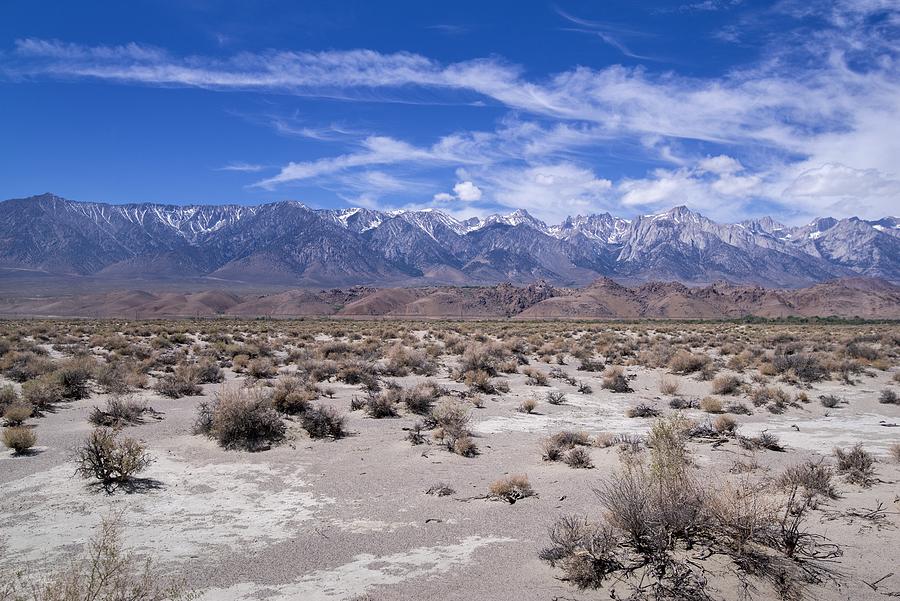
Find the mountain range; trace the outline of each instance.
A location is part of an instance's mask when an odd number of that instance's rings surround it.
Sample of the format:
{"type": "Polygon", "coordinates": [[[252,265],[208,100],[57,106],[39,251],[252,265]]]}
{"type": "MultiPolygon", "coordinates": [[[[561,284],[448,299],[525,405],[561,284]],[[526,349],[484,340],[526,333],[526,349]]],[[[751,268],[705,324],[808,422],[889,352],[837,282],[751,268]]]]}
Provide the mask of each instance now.
{"type": "Polygon", "coordinates": [[[889,217],[878,220],[819,218],[804,226],[788,227],[768,217],[729,224],[716,222],[682,206],[657,214],[625,219],[605,213],[571,217],[551,226],[520,209],[509,214],[458,220],[439,210],[376,211],[364,208],[314,209],[294,200],[252,206],[212,205],[113,204],[71,201],[51,194],[0,201],[0,273],[28,272],[50,277],[88,277],[95,281],[174,281],[185,279],[279,287],[401,286],[521,284],[542,280],[553,286],[583,286],[605,276],[626,284],[662,280],[698,285],[721,281],[781,288],[798,288],[836,279],[863,276],[900,282],[900,219],[889,217]]]}

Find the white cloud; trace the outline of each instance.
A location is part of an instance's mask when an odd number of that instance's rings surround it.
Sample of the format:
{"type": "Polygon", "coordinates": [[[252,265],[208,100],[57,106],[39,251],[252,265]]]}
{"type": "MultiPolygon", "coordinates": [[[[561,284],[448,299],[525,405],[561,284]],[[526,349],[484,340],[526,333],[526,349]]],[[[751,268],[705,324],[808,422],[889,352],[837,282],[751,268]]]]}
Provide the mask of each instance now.
{"type": "MultiPolygon", "coordinates": [[[[493,132],[463,131],[439,138],[430,145],[416,145],[388,136],[370,136],[334,156],[287,164],[275,175],[256,184],[268,188],[300,181],[343,182],[356,193],[363,177],[373,177],[367,202],[375,202],[378,192],[403,192],[401,170],[467,167],[452,191],[434,195],[435,202],[490,203],[524,208],[544,216],[621,207],[633,210],[684,203],[737,219],[759,198],[798,212],[832,211],[837,215],[896,212],[900,148],[900,63],[896,43],[900,14],[895,0],[842,0],[820,3],[783,0],[773,9],[782,20],[820,13],[827,24],[820,29],[774,32],[759,61],[716,77],[692,77],[613,65],[599,69],[576,67],[542,78],[527,78],[520,68],[495,57],[445,64],[414,53],[385,54],[369,50],[240,53],[223,59],[200,56],[179,57],[161,49],[136,45],[88,46],[36,39],[19,40],[0,68],[5,74],[103,80],[224,90],[261,90],[299,95],[367,99],[377,90],[379,100],[417,102],[417,87],[436,92],[459,90],[508,107],[509,113],[493,132]],[[590,159],[591,151],[619,144],[640,159],[656,161],[645,176],[620,177],[614,185],[600,158],[590,159]]],[[[294,133],[313,139],[335,139],[327,131],[303,125],[294,133]]],[[[693,9],[721,8],[735,3],[731,0],[692,2],[693,9]]],[[[603,23],[576,24],[606,33],[603,23]]]]}
{"type": "Polygon", "coordinates": [[[463,181],[454,185],[453,192],[458,199],[464,202],[471,202],[480,200],[482,196],[482,190],[470,181],[463,181]]]}
{"type": "Polygon", "coordinates": [[[250,172],[258,172],[264,170],[266,167],[262,165],[242,162],[235,162],[219,168],[216,170],[225,171],[250,172]]]}

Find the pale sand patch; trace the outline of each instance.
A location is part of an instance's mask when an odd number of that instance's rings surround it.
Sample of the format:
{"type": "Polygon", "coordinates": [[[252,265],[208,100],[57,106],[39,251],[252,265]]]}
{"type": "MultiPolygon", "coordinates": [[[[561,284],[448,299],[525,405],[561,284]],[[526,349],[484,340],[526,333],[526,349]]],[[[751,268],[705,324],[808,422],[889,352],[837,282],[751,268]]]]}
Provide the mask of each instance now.
{"type": "Polygon", "coordinates": [[[830,415],[808,419],[801,419],[787,415],[769,416],[765,422],[742,424],[740,428],[741,435],[756,435],[765,430],[778,436],[781,443],[791,447],[828,454],[833,447],[849,447],[860,442],[866,450],[878,455],[887,456],[890,445],[900,439],[900,420],[881,415],[868,413],[851,415],[842,415],[839,409],[830,415]],[[881,424],[898,424],[897,428],[881,424]]]}
{"type": "Polygon", "coordinates": [[[505,432],[523,432],[530,433],[553,432],[566,429],[584,430],[590,433],[606,432],[643,434],[649,431],[652,421],[625,417],[625,411],[643,400],[637,395],[623,394],[621,400],[617,399],[613,402],[588,395],[567,394],[565,404],[554,407],[551,414],[551,405],[539,397],[539,404],[535,414],[512,412],[508,415],[492,416],[477,422],[473,427],[473,431],[480,434],[495,434],[505,432]]]}
{"type": "Polygon", "coordinates": [[[235,601],[253,598],[301,599],[305,601],[328,601],[336,599],[345,599],[365,593],[371,587],[395,584],[412,579],[437,575],[470,562],[475,550],[488,545],[515,542],[513,538],[470,536],[453,545],[414,548],[408,551],[381,556],[362,554],[355,556],[352,561],[332,569],[314,571],[291,583],[273,586],[243,582],[227,588],[211,589],[205,591],[201,599],[208,601],[235,601]]]}
{"type": "Polygon", "coordinates": [[[85,481],[74,476],[74,466],[69,463],[5,484],[0,506],[0,569],[23,563],[52,564],[74,544],[81,544],[90,538],[103,516],[120,513],[127,545],[134,550],[150,553],[163,561],[207,555],[218,550],[265,546],[271,542],[291,538],[302,523],[314,517],[316,510],[336,500],[304,490],[309,486],[301,477],[303,470],[292,466],[276,466],[248,463],[192,465],[170,457],[160,456],[141,476],[160,481],[162,488],[127,494],[120,491],[111,495],[88,487],[85,481]]]}

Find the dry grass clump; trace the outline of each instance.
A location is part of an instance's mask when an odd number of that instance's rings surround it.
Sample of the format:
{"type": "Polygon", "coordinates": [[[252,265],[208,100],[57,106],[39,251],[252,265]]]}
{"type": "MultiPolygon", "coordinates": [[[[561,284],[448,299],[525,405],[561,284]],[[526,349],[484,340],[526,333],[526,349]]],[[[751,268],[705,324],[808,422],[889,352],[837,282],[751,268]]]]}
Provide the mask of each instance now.
{"type": "Polygon", "coordinates": [[[561,431],[546,439],[541,442],[542,455],[542,459],[546,461],[555,461],[564,460],[566,453],[574,449],[579,446],[585,446],[590,445],[591,441],[589,436],[585,432],[565,431],[561,431]]]}
{"type": "Polygon", "coordinates": [[[134,476],[148,467],[154,461],[143,444],[135,439],[124,437],[117,437],[113,430],[103,427],[98,427],[78,446],[75,453],[76,473],[86,479],[94,479],[108,489],[118,486],[130,486],[134,476]]]}
{"type": "Polygon", "coordinates": [[[27,599],[35,601],[177,601],[193,599],[197,596],[190,594],[182,583],[171,579],[162,571],[157,568],[151,559],[142,559],[124,547],[121,527],[117,518],[105,517],[83,551],[74,557],[62,570],[42,574],[40,579],[14,578],[0,586],[0,596],[11,601],[23,601],[27,599]]]}
{"type": "Polygon", "coordinates": [[[665,376],[661,376],[659,380],[659,389],[661,394],[668,395],[675,395],[678,393],[680,386],[680,382],[677,378],[673,378],[665,376]]]}
{"type": "Polygon", "coordinates": [[[892,443],[889,448],[889,454],[896,463],[900,463],[900,443],[892,443]]]}
{"type": "Polygon", "coordinates": [[[707,396],[700,401],[699,408],[703,411],[707,413],[719,414],[724,412],[724,406],[722,401],[716,397],[711,396],[707,396]]]}
{"type": "Polygon", "coordinates": [[[871,486],[875,481],[875,458],[858,443],[849,450],[845,450],[840,448],[835,448],[833,452],[837,462],[837,472],[844,475],[848,482],[867,488],[871,486]]]}
{"type": "Polygon", "coordinates": [[[533,386],[549,386],[549,377],[547,373],[534,367],[528,366],[522,368],[521,373],[527,376],[526,379],[526,384],[533,386]]]}
{"type": "Polygon", "coordinates": [[[669,362],[669,368],[673,373],[680,374],[687,374],[697,372],[703,369],[710,361],[709,357],[703,354],[692,353],[684,349],[680,349],[674,355],[669,362]]]}
{"type": "Polygon", "coordinates": [[[474,456],[477,452],[477,448],[471,438],[469,427],[471,416],[470,405],[449,397],[443,399],[436,404],[431,413],[431,417],[436,426],[433,435],[435,439],[440,441],[452,452],[468,457],[474,456]]]}
{"type": "Polygon", "coordinates": [[[783,389],[772,386],[761,386],[751,391],[750,398],[755,407],[760,407],[765,406],[773,413],[783,413],[790,401],[790,397],[783,389]]]}
{"type": "Polygon", "coordinates": [[[712,380],[712,390],[713,394],[726,395],[730,395],[738,393],[741,389],[743,382],[740,377],[732,375],[719,375],[712,380]]]}
{"type": "Polygon", "coordinates": [[[526,475],[511,475],[494,481],[489,488],[491,497],[513,504],[520,500],[536,495],[526,475]]]}
{"type": "Polygon", "coordinates": [[[736,432],[738,425],[737,421],[733,417],[726,415],[719,415],[712,423],[712,427],[717,433],[724,434],[733,434],[736,432]]]}
{"type": "Polygon", "coordinates": [[[785,450],[781,444],[777,436],[768,432],[764,431],[755,437],[750,437],[738,436],[737,441],[745,450],[754,450],[763,449],[781,452],[785,450]]]}
{"type": "Polygon", "coordinates": [[[4,428],[2,436],[4,445],[12,450],[15,455],[25,455],[36,443],[36,436],[31,428],[20,426],[13,426],[4,428]]]}
{"type": "Polygon", "coordinates": [[[205,435],[217,441],[219,445],[226,449],[238,449],[252,451],[263,450],[280,441],[284,438],[286,430],[285,424],[274,407],[271,396],[259,387],[245,388],[234,386],[227,386],[220,389],[212,402],[203,402],[199,406],[194,428],[195,433],[205,435]]]}
{"type": "Polygon", "coordinates": [[[143,402],[127,396],[116,395],[109,398],[105,410],[95,406],[88,417],[89,422],[97,426],[102,426],[112,428],[119,428],[130,425],[141,423],[143,414],[148,409],[143,402]]]}
{"type": "Polygon", "coordinates": [[[523,400],[517,408],[517,412],[518,411],[522,413],[530,414],[534,412],[538,405],[538,401],[533,397],[528,397],[523,400]]]}
{"type": "Polygon", "coordinates": [[[633,391],[629,384],[628,378],[625,376],[623,368],[619,366],[609,366],[604,370],[603,375],[602,387],[616,393],[628,393],[633,391]]]}

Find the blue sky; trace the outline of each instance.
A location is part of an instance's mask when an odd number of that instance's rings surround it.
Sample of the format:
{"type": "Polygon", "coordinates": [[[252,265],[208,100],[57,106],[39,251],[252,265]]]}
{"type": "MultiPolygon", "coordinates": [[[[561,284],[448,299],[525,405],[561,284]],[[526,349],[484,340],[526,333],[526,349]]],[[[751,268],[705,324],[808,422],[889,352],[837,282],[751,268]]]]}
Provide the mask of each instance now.
{"type": "Polygon", "coordinates": [[[637,2],[633,0],[534,2],[216,2],[200,0],[79,3],[7,0],[0,7],[0,197],[9,198],[51,191],[72,199],[118,202],[255,203],[290,198],[318,207],[363,206],[383,209],[437,207],[460,217],[523,208],[552,223],[569,214],[609,211],[622,216],[650,213],[683,203],[716,219],[733,220],[768,214],[794,224],[818,215],[878,217],[897,213],[900,196],[900,7],[898,0],[637,2]]]}

